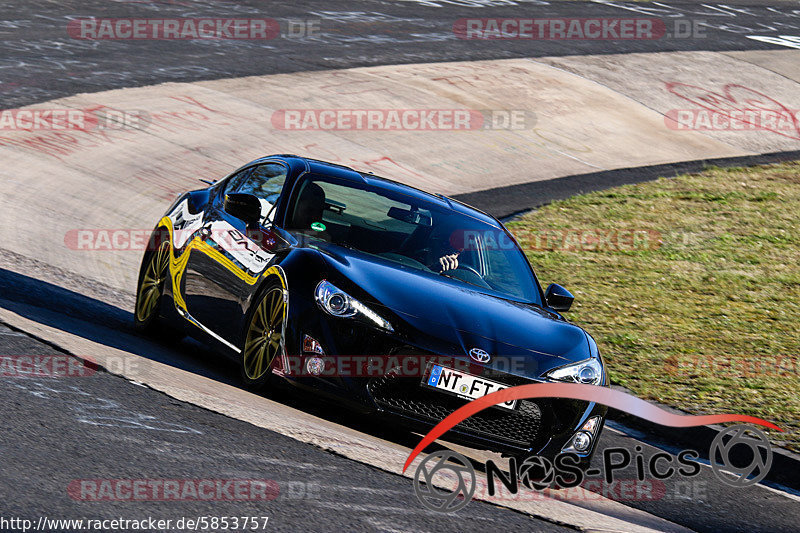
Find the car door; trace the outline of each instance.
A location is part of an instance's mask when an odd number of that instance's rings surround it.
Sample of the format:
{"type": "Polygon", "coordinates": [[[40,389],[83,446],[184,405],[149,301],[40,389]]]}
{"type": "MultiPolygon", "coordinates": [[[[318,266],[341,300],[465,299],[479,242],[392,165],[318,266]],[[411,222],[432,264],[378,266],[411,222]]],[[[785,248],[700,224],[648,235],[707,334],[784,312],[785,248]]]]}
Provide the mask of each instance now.
{"type": "Polygon", "coordinates": [[[230,346],[237,337],[244,301],[258,277],[270,264],[276,256],[263,246],[260,229],[270,225],[277,209],[288,170],[281,162],[264,162],[244,169],[228,179],[221,185],[206,214],[198,245],[193,249],[187,263],[185,287],[185,299],[188,311],[193,319],[230,346]],[[226,212],[224,208],[225,195],[231,193],[245,193],[255,195],[262,204],[260,228],[248,227],[243,221],[226,212]]]}

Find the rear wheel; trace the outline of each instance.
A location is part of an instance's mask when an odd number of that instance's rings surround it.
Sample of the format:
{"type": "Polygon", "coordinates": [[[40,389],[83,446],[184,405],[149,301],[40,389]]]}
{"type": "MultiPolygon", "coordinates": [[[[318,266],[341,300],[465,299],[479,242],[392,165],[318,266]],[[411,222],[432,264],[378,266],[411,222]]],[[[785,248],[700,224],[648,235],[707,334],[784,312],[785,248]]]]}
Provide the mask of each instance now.
{"type": "Polygon", "coordinates": [[[272,374],[272,367],[276,358],[283,349],[283,327],[286,314],[286,307],[283,288],[278,282],[272,282],[264,292],[249,314],[242,353],[241,362],[241,372],[243,380],[248,387],[256,389],[262,388],[270,382],[272,374]]]}
{"type": "Polygon", "coordinates": [[[170,241],[163,241],[155,251],[148,252],[142,267],[137,292],[135,311],[135,327],[141,331],[152,332],[157,329],[157,322],[159,317],[164,284],[169,275],[170,241]]]}

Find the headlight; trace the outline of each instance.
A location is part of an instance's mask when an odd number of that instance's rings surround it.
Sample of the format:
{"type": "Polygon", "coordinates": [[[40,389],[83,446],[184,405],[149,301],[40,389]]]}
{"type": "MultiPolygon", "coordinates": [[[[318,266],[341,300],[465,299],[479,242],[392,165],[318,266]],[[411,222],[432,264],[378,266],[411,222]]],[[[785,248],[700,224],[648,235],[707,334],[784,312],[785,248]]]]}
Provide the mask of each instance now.
{"type": "Polygon", "coordinates": [[[578,363],[564,366],[551,371],[545,376],[554,380],[596,385],[600,384],[602,379],[602,368],[600,362],[596,359],[589,359],[578,363]]]}
{"type": "Polygon", "coordinates": [[[315,290],[315,298],[321,308],[331,315],[338,317],[360,317],[377,326],[388,331],[392,332],[393,328],[385,319],[357,300],[327,281],[323,280],[317,286],[315,290]]]}

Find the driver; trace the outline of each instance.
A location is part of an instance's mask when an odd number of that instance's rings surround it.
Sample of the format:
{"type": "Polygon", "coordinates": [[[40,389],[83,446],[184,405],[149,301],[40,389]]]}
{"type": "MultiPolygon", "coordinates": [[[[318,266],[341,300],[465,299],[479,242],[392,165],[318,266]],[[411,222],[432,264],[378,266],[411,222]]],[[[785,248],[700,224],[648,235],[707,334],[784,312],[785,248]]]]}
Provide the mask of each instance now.
{"type": "Polygon", "coordinates": [[[432,245],[428,253],[428,267],[435,272],[442,273],[457,269],[459,265],[459,256],[462,251],[455,247],[447,240],[441,240],[432,235],[429,241],[432,245]]]}
{"type": "Polygon", "coordinates": [[[461,250],[453,246],[453,243],[446,237],[449,233],[445,227],[438,227],[432,232],[421,232],[421,228],[414,232],[416,241],[418,248],[412,248],[413,252],[405,254],[411,258],[421,263],[432,271],[442,273],[457,269],[459,265],[459,257],[461,250]]]}
{"type": "Polygon", "coordinates": [[[458,257],[461,251],[453,251],[455,252],[439,257],[438,261],[438,265],[434,265],[434,267],[438,267],[441,273],[458,268],[458,257]]]}

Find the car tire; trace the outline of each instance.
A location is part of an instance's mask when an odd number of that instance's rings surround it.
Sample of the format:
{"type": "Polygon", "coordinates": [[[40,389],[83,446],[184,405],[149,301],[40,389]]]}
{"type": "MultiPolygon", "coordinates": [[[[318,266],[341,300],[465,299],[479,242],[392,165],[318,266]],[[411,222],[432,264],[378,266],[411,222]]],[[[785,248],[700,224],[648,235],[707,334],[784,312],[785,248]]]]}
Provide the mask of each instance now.
{"type": "Polygon", "coordinates": [[[171,252],[170,240],[162,240],[154,250],[151,246],[145,254],[140,271],[136,295],[136,302],[134,312],[134,325],[136,329],[144,333],[150,334],[163,333],[163,326],[160,322],[161,306],[163,299],[164,285],[169,276],[169,264],[171,252]]]}
{"type": "Polygon", "coordinates": [[[267,281],[267,283],[247,314],[240,360],[240,369],[243,382],[249,389],[260,390],[266,389],[268,385],[274,382],[272,368],[277,357],[283,354],[286,311],[285,291],[278,280],[267,281]]]}

